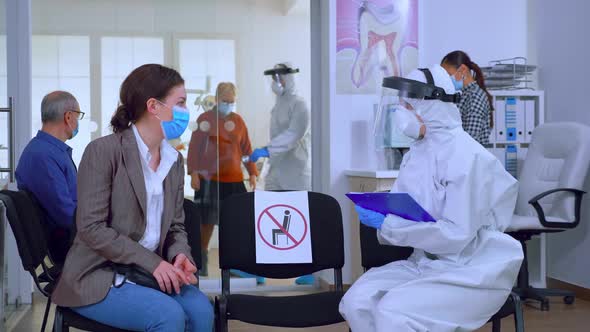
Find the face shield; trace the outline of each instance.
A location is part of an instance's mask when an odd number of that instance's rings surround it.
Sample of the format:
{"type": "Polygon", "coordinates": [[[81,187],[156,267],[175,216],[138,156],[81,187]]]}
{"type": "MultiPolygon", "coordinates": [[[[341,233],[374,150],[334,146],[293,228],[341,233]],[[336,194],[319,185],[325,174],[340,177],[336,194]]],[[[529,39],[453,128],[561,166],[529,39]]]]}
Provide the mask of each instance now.
{"type": "Polygon", "coordinates": [[[278,64],[272,69],[264,71],[264,75],[266,78],[266,86],[271,88],[272,91],[275,95],[280,96],[289,91],[293,91],[295,87],[295,78],[293,74],[298,73],[300,69],[293,68],[286,64],[278,64]]]}
{"type": "Polygon", "coordinates": [[[407,102],[407,98],[401,97],[398,90],[383,88],[382,94],[379,106],[377,110],[376,119],[374,130],[377,148],[408,148],[411,142],[419,137],[420,123],[411,105],[407,102]]]}
{"type": "Polygon", "coordinates": [[[459,94],[448,95],[442,88],[434,86],[432,76],[427,69],[423,71],[429,83],[425,83],[418,81],[400,77],[387,77],[383,79],[381,101],[375,119],[374,134],[377,140],[377,146],[398,148],[401,147],[408,147],[411,142],[420,137],[420,128],[422,125],[422,121],[420,117],[420,111],[425,102],[429,100],[440,100],[446,102],[458,103],[459,99],[459,94]]]}

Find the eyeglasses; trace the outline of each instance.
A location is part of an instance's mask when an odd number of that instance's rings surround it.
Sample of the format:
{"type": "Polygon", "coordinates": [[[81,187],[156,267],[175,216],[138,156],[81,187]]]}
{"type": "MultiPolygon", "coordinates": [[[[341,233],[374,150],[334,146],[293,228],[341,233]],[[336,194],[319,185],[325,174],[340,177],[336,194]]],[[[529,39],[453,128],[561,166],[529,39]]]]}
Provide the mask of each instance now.
{"type": "Polygon", "coordinates": [[[78,120],[82,120],[84,117],[85,113],[81,111],[75,110],[68,110],[71,112],[78,113],[78,120]]]}

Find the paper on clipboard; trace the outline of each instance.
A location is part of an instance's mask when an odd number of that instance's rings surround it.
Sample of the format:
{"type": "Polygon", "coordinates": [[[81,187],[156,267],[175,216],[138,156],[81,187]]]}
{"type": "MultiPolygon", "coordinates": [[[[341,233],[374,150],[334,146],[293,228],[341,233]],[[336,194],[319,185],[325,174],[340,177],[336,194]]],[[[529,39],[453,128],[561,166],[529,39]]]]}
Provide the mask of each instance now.
{"type": "Polygon", "coordinates": [[[358,193],[352,192],[345,195],[357,205],[363,208],[375,211],[385,215],[389,214],[393,214],[408,220],[424,222],[435,222],[435,219],[407,193],[358,193]]]}

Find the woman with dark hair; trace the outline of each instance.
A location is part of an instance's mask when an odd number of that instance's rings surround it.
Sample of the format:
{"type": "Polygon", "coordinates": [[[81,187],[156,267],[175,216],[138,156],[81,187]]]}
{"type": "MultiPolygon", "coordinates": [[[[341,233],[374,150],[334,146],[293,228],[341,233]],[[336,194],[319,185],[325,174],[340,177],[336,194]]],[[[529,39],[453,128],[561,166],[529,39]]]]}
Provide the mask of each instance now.
{"type": "Polygon", "coordinates": [[[186,109],[186,93],[182,77],[175,70],[156,64],[148,64],[135,69],[124,81],[120,90],[120,104],[111,121],[114,134],[90,142],[84,153],[78,173],[78,204],[76,218],[77,233],[68,255],[59,281],[51,299],[58,305],[68,307],[83,316],[110,326],[133,331],[212,331],[213,311],[208,298],[195,287],[197,269],[191,256],[184,224],[183,202],[184,196],[184,173],[183,158],[166,140],[180,137],[188,125],[189,115],[186,109]],[[159,289],[142,286],[126,279],[115,267],[123,265],[151,273],[158,283],[159,289]]]}
{"type": "Polygon", "coordinates": [[[482,145],[489,143],[489,137],[493,123],[493,108],[492,95],[486,90],[483,74],[480,68],[476,63],[472,62],[469,56],[465,52],[457,50],[448,54],[441,60],[441,65],[449,74],[457,91],[462,93],[460,102],[458,105],[461,113],[463,128],[466,132],[482,145]]]}

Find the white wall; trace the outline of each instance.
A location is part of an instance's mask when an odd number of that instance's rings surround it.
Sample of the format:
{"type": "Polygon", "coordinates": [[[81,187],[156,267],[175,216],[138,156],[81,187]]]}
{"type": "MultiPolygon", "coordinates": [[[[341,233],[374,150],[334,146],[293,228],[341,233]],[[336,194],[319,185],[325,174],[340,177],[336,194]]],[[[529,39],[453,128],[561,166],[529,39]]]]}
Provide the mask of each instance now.
{"type": "MultiPolygon", "coordinates": [[[[152,35],[203,38],[232,38],[236,40],[238,99],[238,107],[248,126],[253,145],[262,146],[268,142],[268,123],[274,98],[262,74],[264,70],[270,68],[277,62],[290,61],[301,69],[299,76],[300,92],[306,100],[310,101],[310,23],[309,10],[305,10],[305,1],[289,14],[285,16],[285,2],[273,0],[180,0],[160,1],[126,0],[117,1],[113,0],[35,0],[32,7],[33,25],[33,33],[93,34],[130,35],[152,35]]],[[[169,59],[172,45],[166,45],[166,62],[173,64],[174,59],[169,59]]]]}
{"type": "MultiPolygon", "coordinates": [[[[546,118],[548,122],[565,121],[574,121],[590,125],[590,111],[587,89],[590,72],[588,68],[588,59],[590,59],[590,47],[587,34],[590,29],[590,23],[587,19],[587,15],[590,11],[590,1],[566,1],[536,0],[529,3],[530,26],[531,38],[534,42],[529,45],[531,56],[537,59],[540,67],[539,78],[540,88],[545,90],[546,98],[546,118]]],[[[548,276],[590,289],[590,265],[587,258],[590,251],[590,197],[586,197],[582,211],[582,221],[578,228],[558,234],[548,235],[548,276]]],[[[587,179],[586,191],[590,190],[587,179]]]]}
{"type": "Polygon", "coordinates": [[[421,12],[419,18],[420,31],[419,38],[420,65],[425,66],[438,63],[449,52],[460,49],[466,51],[471,57],[473,61],[481,65],[487,65],[488,61],[518,56],[527,56],[527,0],[500,0],[488,1],[454,0],[439,1],[431,0],[420,0],[421,12]]]}

